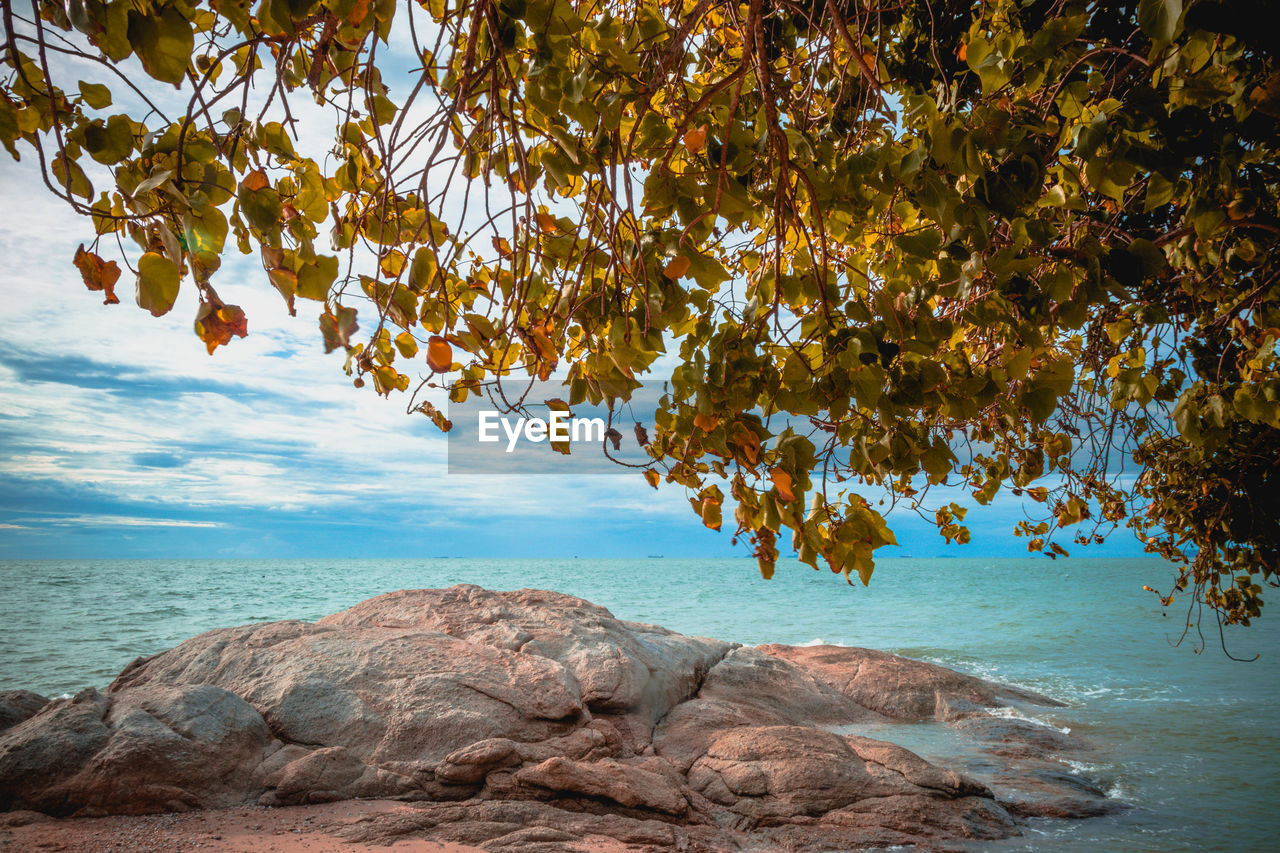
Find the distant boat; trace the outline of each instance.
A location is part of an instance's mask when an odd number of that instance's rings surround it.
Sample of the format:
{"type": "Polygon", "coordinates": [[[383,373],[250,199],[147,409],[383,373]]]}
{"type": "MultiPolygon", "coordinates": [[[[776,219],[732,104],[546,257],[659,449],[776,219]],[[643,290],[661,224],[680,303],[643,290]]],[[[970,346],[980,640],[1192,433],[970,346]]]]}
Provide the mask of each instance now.
{"type": "Polygon", "coordinates": [[[664,557],[664,555],[656,554],[658,555],[647,555],[647,558],[652,559],[660,559],[664,557]]]}

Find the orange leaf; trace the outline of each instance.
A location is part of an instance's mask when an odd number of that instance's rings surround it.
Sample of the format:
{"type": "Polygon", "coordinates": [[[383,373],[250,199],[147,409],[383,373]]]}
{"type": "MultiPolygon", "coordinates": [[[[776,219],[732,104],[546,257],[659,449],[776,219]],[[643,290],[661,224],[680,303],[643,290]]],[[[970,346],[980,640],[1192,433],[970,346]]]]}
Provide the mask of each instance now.
{"type": "Polygon", "coordinates": [[[782,499],[789,502],[795,500],[795,496],[792,490],[792,486],[793,482],[790,474],[779,467],[770,470],[770,478],[782,499]]]}
{"type": "Polygon", "coordinates": [[[738,450],[747,463],[754,466],[758,463],[761,447],[759,436],[750,428],[739,423],[734,425],[734,432],[728,443],[738,450]]]}
{"type": "Polygon", "coordinates": [[[686,133],[684,137],[684,143],[686,148],[690,154],[696,154],[704,148],[706,144],[708,129],[708,125],[704,124],[703,125],[686,133]]]}
{"type": "Polygon", "coordinates": [[[694,416],[694,424],[705,432],[712,432],[716,427],[719,420],[718,416],[699,413],[694,416]]]}
{"type": "Polygon", "coordinates": [[[667,263],[663,271],[664,276],[673,280],[677,280],[687,273],[691,264],[690,258],[682,255],[678,255],[667,263]]]}
{"type": "Polygon", "coordinates": [[[241,186],[248,191],[256,191],[264,188],[269,185],[269,180],[264,170],[260,169],[256,169],[246,174],[241,182],[241,186]]]}
{"type": "Polygon", "coordinates": [[[548,317],[543,322],[532,327],[532,334],[536,356],[541,360],[554,359],[556,355],[556,347],[551,337],[555,330],[553,318],[548,317]]]}
{"type": "Polygon", "coordinates": [[[544,212],[538,212],[535,217],[538,225],[543,231],[552,232],[557,231],[557,223],[555,217],[548,213],[544,212]]]}
{"type": "Polygon", "coordinates": [[[86,250],[82,243],[74,257],[74,264],[79,270],[86,287],[92,291],[105,291],[104,304],[118,304],[119,300],[114,291],[114,287],[121,274],[121,270],[115,261],[104,262],[100,256],[86,250]]]}
{"type": "Polygon", "coordinates": [[[452,365],[452,350],[448,342],[443,337],[436,335],[429,338],[427,350],[427,359],[428,365],[435,373],[448,373],[452,365]]]}
{"type": "Polygon", "coordinates": [[[348,23],[354,26],[358,26],[366,17],[369,11],[370,4],[370,0],[356,0],[346,17],[348,23]]]}
{"type": "Polygon", "coordinates": [[[643,473],[646,480],[653,488],[657,489],[660,481],[660,476],[656,470],[652,469],[648,469],[643,473]]]}
{"type": "Polygon", "coordinates": [[[508,241],[505,238],[495,237],[492,240],[492,244],[501,256],[505,258],[512,256],[512,250],[508,241]]]}

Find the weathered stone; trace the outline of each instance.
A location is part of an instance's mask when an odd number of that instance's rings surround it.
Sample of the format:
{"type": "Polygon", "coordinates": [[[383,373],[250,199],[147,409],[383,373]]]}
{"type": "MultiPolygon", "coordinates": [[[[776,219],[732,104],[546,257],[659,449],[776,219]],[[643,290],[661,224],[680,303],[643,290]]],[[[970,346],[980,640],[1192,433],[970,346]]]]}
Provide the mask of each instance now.
{"type": "Polygon", "coordinates": [[[982,709],[1006,705],[1011,701],[1061,708],[1062,703],[1042,695],[963,674],[934,664],[909,659],[884,652],[854,647],[762,645],[761,652],[801,665],[814,676],[863,707],[889,718],[899,720],[956,719],[982,709]]]}
{"type": "Polygon", "coordinates": [[[863,649],[770,647],[744,648],[615,619],[607,610],[569,596],[533,590],[501,593],[463,586],[388,594],[311,624],[289,621],[213,631],[128,666],[104,694],[90,689],[71,699],[48,702],[33,694],[0,693],[15,722],[0,734],[0,807],[58,815],[170,811],[244,804],[303,805],[358,798],[393,798],[415,804],[341,831],[348,839],[391,841],[411,834],[523,853],[627,845],[655,850],[816,851],[902,844],[938,848],[957,840],[986,840],[1018,834],[1015,816],[1082,816],[1110,810],[1114,802],[1055,758],[1082,749],[1075,738],[992,709],[1052,700],[926,664],[863,649]],[[897,745],[831,729],[925,719],[946,720],[977,746],[982,773],[934,764],[897,745]]]}
{"type": "Polygon", "coordinates": [[[214,807],[244,802],[260,784],[254,771],[271,749],[273,738],[264,720],[251,706],[230,692],[209,685],[171,687],[155,685],[102,694],[90,689],[69,700],[57,701],[0,737],[0,806],[33,808],[53,814],[140,813],[214,807]]]}
{"type": "Polygon", "coordinates": [[[43,696],[27,690],[6,690],[0,692],[0,733],[33,716],[47,704],[50,700],[43,696]]]}
{"type": "Polygon", "coordinates": [[[556,756],[534,766],[523,769],[515,774],[516,781],[522,784],[536,786],[559,792],[604,798],[625,806],[679,815],[688,811],[688,805],[677,786],[668,776],[635,762],[624,762],[608,759],[592,762],[580,762],[556,756]]]}

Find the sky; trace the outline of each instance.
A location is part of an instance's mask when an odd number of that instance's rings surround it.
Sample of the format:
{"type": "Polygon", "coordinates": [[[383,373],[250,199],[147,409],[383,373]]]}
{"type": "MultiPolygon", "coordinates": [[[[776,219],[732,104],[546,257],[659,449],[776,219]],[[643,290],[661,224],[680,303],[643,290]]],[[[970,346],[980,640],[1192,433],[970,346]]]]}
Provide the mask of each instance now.
{"type": "MultiPolygon", "coordinates": [[[[214,281],[223,300],[246,309],[250,334],[209,355],[192,330],[197,300],[188,280],[172,313],[156,319],[134,305],[128,271],[118,286],[122,304],[108,306],[85,288],[71,260],[78,245],[92,240],[92,226],[46,192],[29,154],[18,164],[0,152],[0,424],[0,559],[419,557],[746,557],[747,546],[731,544],[731,531],[708,531],[691,512],[684,489],[668,483],[655,492],[636,471],[609,476],[464,474],[458,462],[448,467],[446,440],[424,416],[405,414],[403,396],[386,400],[351,386],[340,353],[324,354],[317,323],[320,304],[299,300],[298,317],[290,317],[256,260],[229,255],[214,281]]],[[[946,545],[931,524],[909,513],[889,515],[901,546],[878,552],[884,556],[1025,556],[1025,542],[1009,533],[1023,512],[1017,498],[1003,497],[967,517],[974,541],[968,546],[946,545]]],[[[1142,552],[1123,532],[1091,555],[1128,557],[1142,552]]],[[[325,120],[309,127],[321,140],[332,124],[325,120]]]]}

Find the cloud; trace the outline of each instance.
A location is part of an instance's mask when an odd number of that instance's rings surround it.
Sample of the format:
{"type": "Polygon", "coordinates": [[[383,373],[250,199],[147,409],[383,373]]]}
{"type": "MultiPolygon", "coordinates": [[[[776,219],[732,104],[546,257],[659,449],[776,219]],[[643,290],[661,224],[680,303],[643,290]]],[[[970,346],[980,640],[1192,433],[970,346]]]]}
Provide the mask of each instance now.
{"type": "MultiPolygon", "coordinates": [[[[32,518],[18,519],[29,524],[38,524],[62,527],[145,527],[168,528],[214,528],[224,526],[217,522],[176,519],[116,516],[76,515],[45,518],[32,518]]],[[[0,525],[0,527],[15,527],[12,525],[0,525]]],[[[28,526],[20,529],[30,529],[28,526]]]]}

